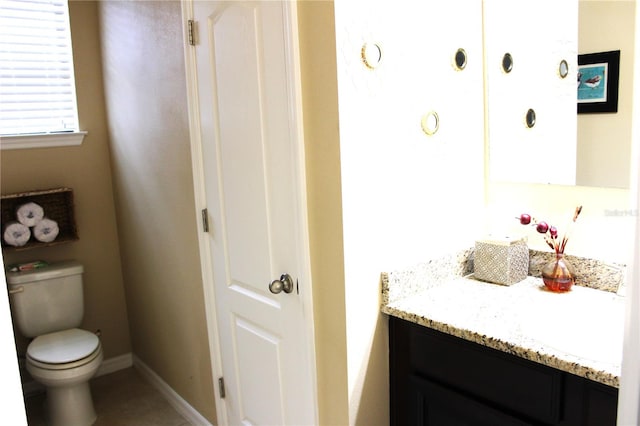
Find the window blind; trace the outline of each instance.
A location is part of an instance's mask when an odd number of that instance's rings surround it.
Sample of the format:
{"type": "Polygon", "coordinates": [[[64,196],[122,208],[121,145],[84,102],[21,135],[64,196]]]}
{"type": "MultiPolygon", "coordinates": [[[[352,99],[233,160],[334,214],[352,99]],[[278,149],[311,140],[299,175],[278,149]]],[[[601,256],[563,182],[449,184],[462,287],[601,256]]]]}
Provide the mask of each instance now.
{"type": "Polygon", "coordinates": [[[72,51],[67,0],[0,0],[0,135],[49,133],[78,131],[78,124],[72,51]]]}

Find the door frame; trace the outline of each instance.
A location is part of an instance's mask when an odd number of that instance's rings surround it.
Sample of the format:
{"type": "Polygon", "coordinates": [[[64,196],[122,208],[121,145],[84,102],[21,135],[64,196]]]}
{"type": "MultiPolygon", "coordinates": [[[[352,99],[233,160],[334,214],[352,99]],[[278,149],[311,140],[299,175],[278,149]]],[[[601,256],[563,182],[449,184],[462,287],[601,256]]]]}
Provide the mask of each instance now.
{"type": "MultiPolygon", "coordinates": [[[[289,74],[288,91],[292,137],[295,178],[295,188],[297,196],[295,216],[299,242],[301,266],[299,282],[308,284],[300,286],[300,294],[307,338],[308,366],[312,384],[313,406],[315,425],[319,423],[316,357],[310,254],[309,227],[308,223],[302,102],[302,90],[300,65],[297,5],[296,1],[283,1],[285,13],[286,57],[289,74]]],[[[198,231],[198,239],[205,311],[216,407],[217,423],[221,425],[228,424],[227,407],[220,395],[220,390],[217,384],[218,378],[223,377],[220,334],[216,317],[216,301],[210,247],[203,227],[201,211],[207,207],[204,174],[204,160],[200,135],[199,103],[195,49],[189,45],[188,21],[194,18],[193,2],[198,0],[182,0],[181,4],[187,97],[194,196],[195,201],[194,210],[198,231]]],[[[195,44],[198,44],[198,31],[196,22],[195,27],[195,44]]]]}

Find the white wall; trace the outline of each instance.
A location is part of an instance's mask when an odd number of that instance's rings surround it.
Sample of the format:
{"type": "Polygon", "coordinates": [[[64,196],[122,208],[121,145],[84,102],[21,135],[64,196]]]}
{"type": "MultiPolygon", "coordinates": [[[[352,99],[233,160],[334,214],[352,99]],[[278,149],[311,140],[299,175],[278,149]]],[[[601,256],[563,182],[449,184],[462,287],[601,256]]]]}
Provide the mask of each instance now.
{"type": "Polygon", "coordinates": [[[429,257],[470,244],[480,226],[483,197],[483,103],[481,1],[415,2],[399,1],[335,2],[341,158],[348,372],[348,389],[350,401],[350,424],[388,424],[388,349],[386,319],[379,312],[379,277],[381,272],[423,261],[429,257]],[[383,51],[380,67],[372,70],[363,65],[360,50],[365,42],[378,43],[383,51]],[[440,115],[440,130],[430,138],[421,129],[421,117],[431,109],[440,115]],[[464,71],[455,71],[452,58],[459,47],[468,53],[468,64],[464,71]]]}

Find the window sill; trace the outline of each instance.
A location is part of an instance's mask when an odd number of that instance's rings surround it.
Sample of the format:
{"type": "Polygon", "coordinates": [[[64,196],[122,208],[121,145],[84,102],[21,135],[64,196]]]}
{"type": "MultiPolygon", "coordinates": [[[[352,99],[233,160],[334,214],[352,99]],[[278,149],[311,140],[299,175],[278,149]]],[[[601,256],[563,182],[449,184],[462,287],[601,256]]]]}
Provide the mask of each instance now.
{"type": "Polygon", "coordinates": [[[30,134],[10,136],[0,136],[0,150],[26,149],[59,147],[70,146],[78,146],[82,144],[84,138],[87,133],[86,131],[77,131],[79,132],[39,134],[30,134]]]}

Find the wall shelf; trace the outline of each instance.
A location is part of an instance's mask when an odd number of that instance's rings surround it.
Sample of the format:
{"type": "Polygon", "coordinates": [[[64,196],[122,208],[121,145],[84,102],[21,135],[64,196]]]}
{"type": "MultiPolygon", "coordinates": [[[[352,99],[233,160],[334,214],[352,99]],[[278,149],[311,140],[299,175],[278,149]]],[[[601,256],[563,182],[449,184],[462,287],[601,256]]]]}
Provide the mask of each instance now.
{"type": "Polygon", "coordinates": [[[27,202],[33,202],[41,206],[44,210],[46,217],[57,222],[59,229],[59,233],[54,241],[47,243],[37,241],[32,235],[29,241],[25,245],[18,247],[14,247],[6,244],[3,237],[1,245],[4,250],[20,251],[34,248],[51,246],[74,241],[79,240],[75,219],[73,197],[73,190],[69,188],[64,187],[62,188],[57,188],[2,195],[0,199],[1,221],[3,233],[6,224],[16,220],[16,209],[27,202]]]}

